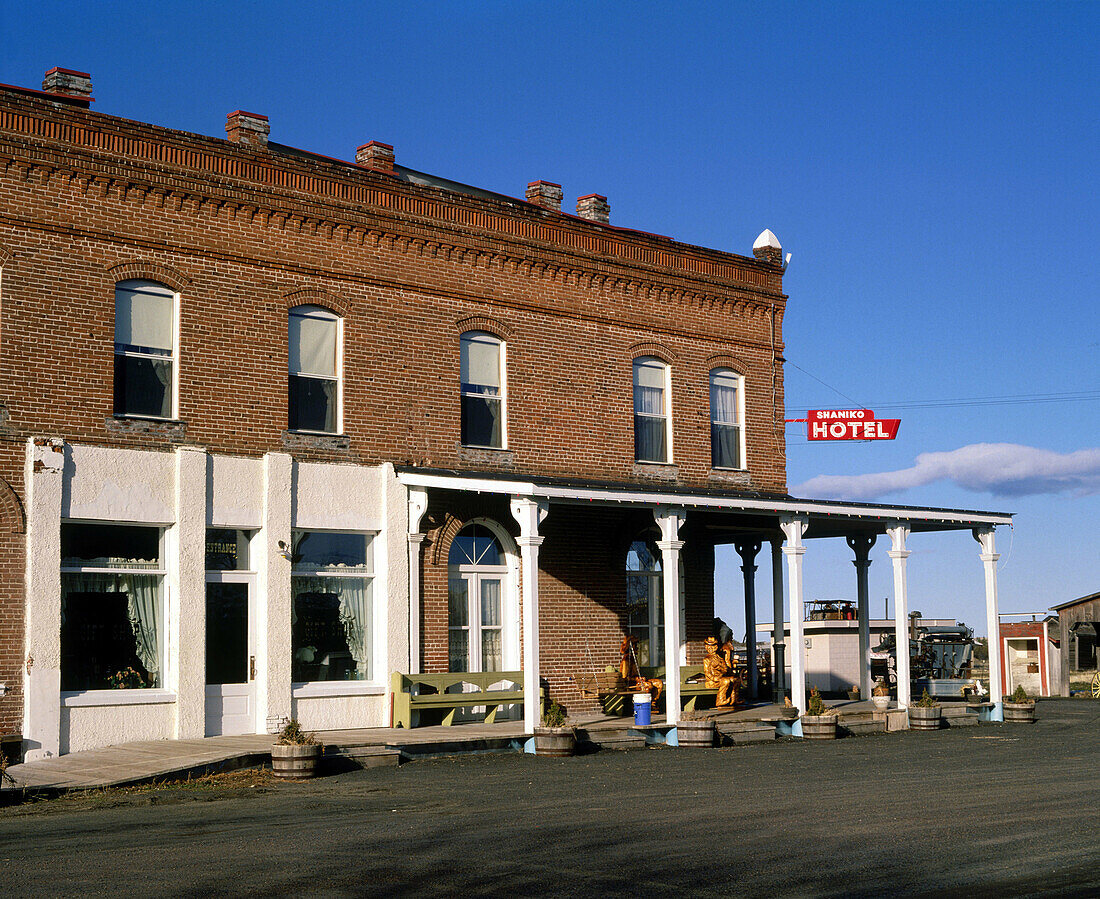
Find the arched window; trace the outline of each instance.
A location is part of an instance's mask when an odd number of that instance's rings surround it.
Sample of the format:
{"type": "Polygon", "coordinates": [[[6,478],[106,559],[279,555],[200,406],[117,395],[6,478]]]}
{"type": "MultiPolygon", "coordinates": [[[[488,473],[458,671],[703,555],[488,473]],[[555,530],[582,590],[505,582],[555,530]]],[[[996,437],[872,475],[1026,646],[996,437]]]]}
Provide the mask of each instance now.
{"type": "Polygon", "coordinates": [[[745,465],[743,414],[744,394],[742,377],[730,368],[715,368],[710,373],[710,400],[712,468],[743,469],[745,465]]]}
{"type": "Polygon", "coordinates": [[[175,362],[177,295],[171,288],[155,282],[142,280],[128,280],[117,283],[115,293],[114,378],[114,413],[118,415],[172,419],[176,414],[176,366],[175,362]]]}
{"type": "MultiPolygon", "coordinates": [[[[654,540],[647,536],[640,536],[630,544],[626,555],[627,633],[638,638],[638,665],[658,667],[665,664],[665,633],[661,553],[654,540]]],[[[683,560],[680,561],[680,588],[679,604],[680,624],[680,664],[686,660],[685,621],[685,598],[683,560]]]]}
{"type": "Polygon", "coordinates": [[[500,339],[486,332],[472,331],[460,335],[461,439],[462,445],[500,449],[505,447],[505,379],[504,344],[500,339]]]}
{"type": "Polygon", "coordinates": [[[511,655],[511,633],[506,620],[509,616],[505,601],[508,588],[508,568],[505,550],[499,538],[484,524],[470,523],[454,537],[448,556],[449,580],[448,601],[449,671],[503,671],[505,658],[511,655]]]}
{"type": "Polygon", "coordinates": [[[290,430],[326,433],[338,433],[341,427],[341,391],[342,321],[337,315],[319,306],[301,304],[288,312],[288,426],[290,430]]]}
{"type": "Polygon", "coordinates": [[[668,413],[669,367],[657,357],[648,357],[635,358],[633,365],[634,422],[635,440],[635,460],[639,462],[667,463],[671,461],[671,450],[670,417],[668,413]]]}

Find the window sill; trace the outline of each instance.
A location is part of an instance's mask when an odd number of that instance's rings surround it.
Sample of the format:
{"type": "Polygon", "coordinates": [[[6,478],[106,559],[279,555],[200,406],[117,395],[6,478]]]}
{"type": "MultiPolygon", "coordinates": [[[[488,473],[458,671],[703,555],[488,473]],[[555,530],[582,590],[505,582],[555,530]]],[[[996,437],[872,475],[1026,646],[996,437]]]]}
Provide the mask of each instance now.
{"type": "Polygon", "coordinates": [[[385,686],[367,681],[323,681],[292,684],[292,695],[293,699],[372,695],[383,695],[385,691],[385,686]]]}
{"type": "Polygon", "coordinates": [[[186,437],[187,422],[180,419],[172,419],[133,415],[115,414],[105,421],[107,432],[122,434],[152,434],[177,437],[186,437]]]}
{"type": "Polygon", "coordinates": [[[287,430],[282,431],[282,447],[289,449],[316,449],[345,452],[350,450],[350,437],[345,434],[337,434],[328,432],[297,430],[287,430]]]}
{"type": "Polygon", "coordinates": [[[678,481],[680,476],[678,465],[669,463],[635,461],[632,471],[633,476],[670,481],[678,481]]]}
{"type": "Polygon", "coordinates": [[[458,458],[462,461],[510,466],[514,465],[514,451],[504,448],[482,447],[466,445],[458,443],[456,447],[458,458]]]}
{"type": "Polygon", "coordinates": [[[710,483],[727,485],[744,486],[751,486],[751,477],[748,469],[711,469],[707,479],[710,483]]]}
{"type": "Polygon", "coordinates": [[[176,694],[168,690],[153,688],[144,689],[94,690],[61,693],[61,705],[66,708],[81,707],[97,707],[136,705],[174,704],[177,700],[176,694]]]}

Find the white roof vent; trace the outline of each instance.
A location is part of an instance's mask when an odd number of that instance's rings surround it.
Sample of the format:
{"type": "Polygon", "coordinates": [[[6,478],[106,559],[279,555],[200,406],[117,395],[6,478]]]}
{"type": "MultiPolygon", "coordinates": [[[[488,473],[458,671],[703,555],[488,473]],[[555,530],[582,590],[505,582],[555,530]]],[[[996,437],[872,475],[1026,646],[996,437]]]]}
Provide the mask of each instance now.
{"type": "Polygon", "coordinates": [[[753,250],[769,247],[777,249],[782,249],[781,245],[776,236],[770,229],[765,229],[757,238],[753,245],[753,250]]]}

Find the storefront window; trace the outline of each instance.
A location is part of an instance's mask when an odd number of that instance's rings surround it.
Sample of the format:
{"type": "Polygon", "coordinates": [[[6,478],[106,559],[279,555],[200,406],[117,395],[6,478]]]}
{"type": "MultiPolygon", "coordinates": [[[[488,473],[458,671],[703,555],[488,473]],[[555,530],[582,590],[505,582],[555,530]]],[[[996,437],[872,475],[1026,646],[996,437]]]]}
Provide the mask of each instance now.
{"type": "Polygon", "coordinates": [[[363,534],[310,531],[294,531],[293,542],[292,680],[297,683],[321,681],[355,681],[372,679],[372,536],[363,534]]]}
{"type": "Polygon", "coordinates": [[[149,688],[162,686],[163,634],[163,571],[162,534],[160,528],[122,525],[63,523],[61,530],[62,556],[61,585],[61,690],[66,691],[149,688]]]}

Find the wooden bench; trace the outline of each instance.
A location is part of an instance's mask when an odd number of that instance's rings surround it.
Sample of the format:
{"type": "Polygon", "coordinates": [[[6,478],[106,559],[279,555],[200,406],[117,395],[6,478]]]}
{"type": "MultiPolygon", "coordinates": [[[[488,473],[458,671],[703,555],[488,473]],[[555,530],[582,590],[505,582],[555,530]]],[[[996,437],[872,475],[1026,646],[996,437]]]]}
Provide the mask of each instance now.
{"type": "MultiPolygon", "coordinates": [[[[631,712],[624,700],[636,692],[629,684],[620,677],[618,669],[609,666],[605,671],[574,677],[583,695],[597,698],[608,715],[624,715],[631,712]]],[[[681,665],[680,670],[680,692],[683,711],[694,711],[698,700],[705,697],[716,698],[718,689],[706,686],[702,679],[703,665],[681,665]],[[688,682],[694,677],[699,677],[698,682],[688,682]]],[[[665,667],[641,667],[642,677],[665,679],[665,667]]]]}
{"type": "MultiPolygon", "coordinates": [[[[394,672],[391,679],[393,701],[391,726],[409,729],[419,724],[419,712],[427,710],[445,710],[442,725],[452,726],[457,709],[485,706],[486,710],[485,723],[493,723],[501,705],[524,704],[523,671],[505,672],[459,672],[413,675],[394,672]]],[[[545,701],[545,688],[540,688],[540,719],[545,701]]]]}

